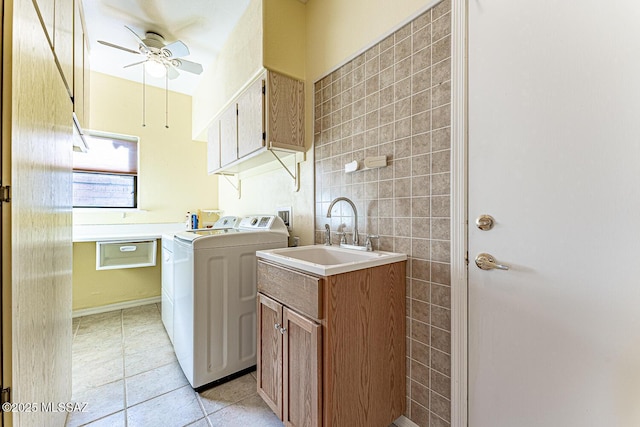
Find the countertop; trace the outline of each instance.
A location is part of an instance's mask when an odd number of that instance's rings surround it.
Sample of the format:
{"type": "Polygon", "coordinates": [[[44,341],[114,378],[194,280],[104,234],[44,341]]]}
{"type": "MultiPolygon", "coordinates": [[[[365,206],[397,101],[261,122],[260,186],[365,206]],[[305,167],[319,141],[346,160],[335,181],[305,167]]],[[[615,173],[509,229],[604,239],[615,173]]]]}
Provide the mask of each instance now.
{"type": "Polygon", "coordinates": [[[179,223],[126,224],[100,225],[73,225],[73,242],[115,241],[122,240],[133,240],[160,239],[163,234],[171,234],[185,230],[185,225],[183,221],[179,223]]]}

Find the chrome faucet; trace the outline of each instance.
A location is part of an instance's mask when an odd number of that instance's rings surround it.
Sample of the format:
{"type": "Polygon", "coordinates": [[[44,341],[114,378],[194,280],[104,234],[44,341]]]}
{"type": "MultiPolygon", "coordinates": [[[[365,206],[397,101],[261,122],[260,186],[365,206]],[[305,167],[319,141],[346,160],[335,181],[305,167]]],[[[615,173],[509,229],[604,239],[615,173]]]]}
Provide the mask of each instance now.
{"type": "Polygon", "coordinates": [[[355,205],[349,198],[343,197],[338,197],[331,202],[328,208],[327,214],[327,218],[331,218],[331,211],[333,207],[336,203],[340,201],[344,201],[348,203],[351,207],[353,211],[354,217],[353,243],[353,245],[357,246],[359,241],[358,228],[358,219],[357,210],[355,205]]]}

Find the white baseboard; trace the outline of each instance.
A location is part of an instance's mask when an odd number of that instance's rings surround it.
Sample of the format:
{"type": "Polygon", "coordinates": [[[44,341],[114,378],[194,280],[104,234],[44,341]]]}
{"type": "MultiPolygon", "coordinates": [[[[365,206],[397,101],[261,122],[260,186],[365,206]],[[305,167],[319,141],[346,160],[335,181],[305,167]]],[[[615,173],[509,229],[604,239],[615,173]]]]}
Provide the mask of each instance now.
{"type": "Polygon", "coordinates": [[[135,307],[143,305],[152,304],[161,302],[161,296],[156,296],[158,297],[154,297],[129,301],[85,309],[75,310],[71,313],[73,318],[90,315],[113,311],[135,307]]]}
{"type": "Polygon", "coordinates": [[[419,426],[404,416],[401,416],[393,422],[398,427],[419,427],[419,426]]]}

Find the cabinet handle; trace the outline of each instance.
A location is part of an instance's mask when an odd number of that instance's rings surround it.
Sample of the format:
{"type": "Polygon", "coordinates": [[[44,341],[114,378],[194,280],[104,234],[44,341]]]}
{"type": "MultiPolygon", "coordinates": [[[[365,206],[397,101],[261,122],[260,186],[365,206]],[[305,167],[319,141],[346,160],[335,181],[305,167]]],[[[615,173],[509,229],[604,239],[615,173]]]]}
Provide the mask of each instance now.
{"type": "Polygon", "coordinates": [[[287,330],[286,328],[282,327],[280,329],[281,334],[284,334],[287,330]]]}
{"type": "Polygon", "coordinates": [[[274,326],[274,327],[276,330],[280,330],[281,329],[281,325],[278,323],[277,322],[274,326]]]}

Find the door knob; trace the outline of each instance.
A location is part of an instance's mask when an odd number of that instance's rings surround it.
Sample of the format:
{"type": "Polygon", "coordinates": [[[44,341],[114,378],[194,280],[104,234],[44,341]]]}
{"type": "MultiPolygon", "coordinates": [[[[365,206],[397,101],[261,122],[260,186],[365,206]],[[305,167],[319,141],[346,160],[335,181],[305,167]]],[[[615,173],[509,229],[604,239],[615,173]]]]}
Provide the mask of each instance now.
{"type": "Polygon", "coordinates": [[[480,230],[487,231],[492,229],[495,223],[495,222],[494,218],[490,215],[486,214],[482,215],[476,219],[476,225],[480,230]]]}
{"type": "Polygon", "coordinates": [[[485,253],[479,253],[475,259],[475,263],[480,269],[487,270],[496,269],[505,270],[509,270],[509,267],[507,265],[497,264],[495,259],[492,255],[485,253]]]}

